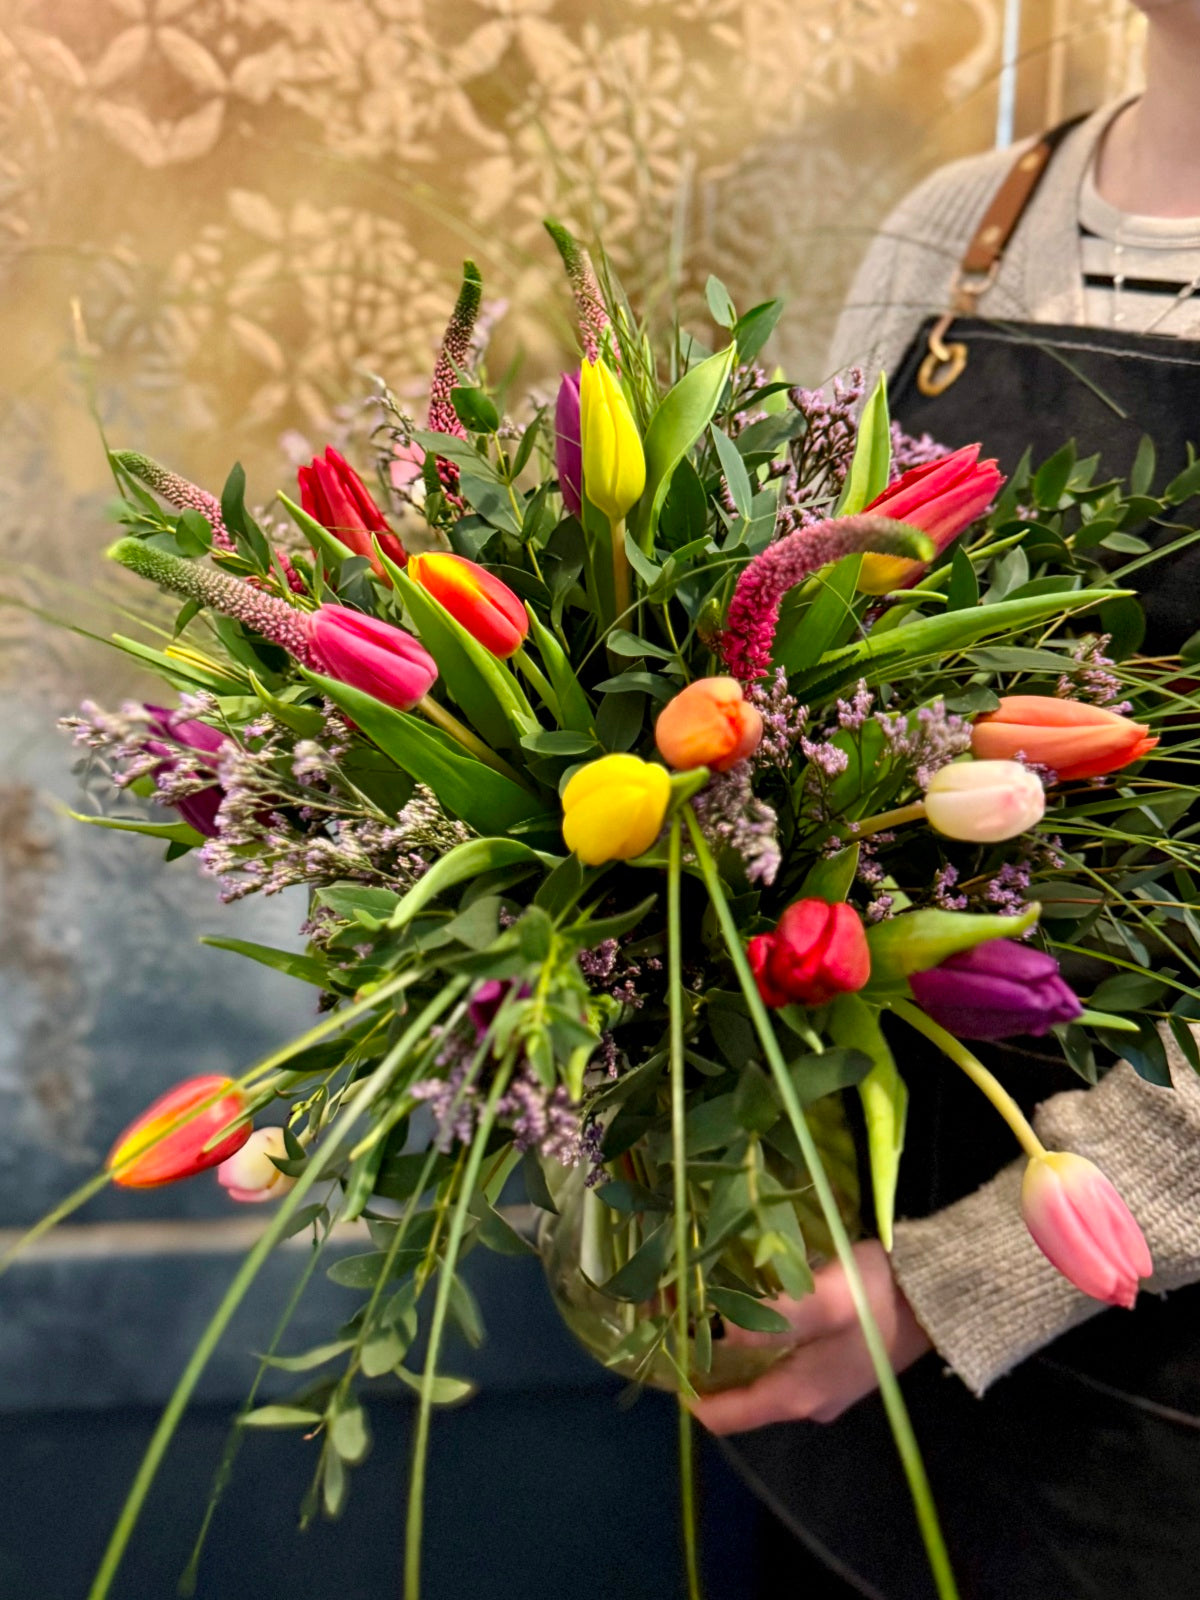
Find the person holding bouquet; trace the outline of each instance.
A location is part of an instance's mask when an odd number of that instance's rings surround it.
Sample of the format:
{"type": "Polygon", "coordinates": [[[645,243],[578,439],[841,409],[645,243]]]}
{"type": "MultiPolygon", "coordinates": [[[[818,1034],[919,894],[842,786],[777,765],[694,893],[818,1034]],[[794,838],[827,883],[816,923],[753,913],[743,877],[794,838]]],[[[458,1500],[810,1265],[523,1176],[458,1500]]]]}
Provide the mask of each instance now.
{"type": "MultiPolygon", "coordinates": [[[[1149,1237],[1157,1274],[1129,1317],[1065,1285],[1023,1230],[1017,1198],[1021,1169],[979,1124],[969,1091],[935,1059],[913,1063],[910,1036],[904,1046],[913,1102],[893,1252],[870,1240],[856,1247],[873,1305],[913,1410],[965,1592],[975,1600],[1182,1600],[1195,1592],[1200,1540],[1200,1349],[1200,1081],[1168,1040],[1172,1088],[1151,1084],[1122,1062],[1088,1090],[1040,1039],[1022,1038],[982,1047],[1047,1136],[1096,1160],[1116,1183],[1149,1237]]],[[[868,249],[835,333],[830,367],[888,371],[899,423],[953,448],[979,436],[985,414],[989,449],[1011,471],[1028,445],[1039,463],[1071,437],[1100,442],[1103,468],[1128,473],[1143,434],[1154,440],[1161,475],[1182,469],[1200,426],[1200,0],[1139,0],[1148,22],[1146,91],[1042,136],[938,170],[896,208],[868,249]]],[[[861,1592],[881,1600],[923,1600],[931,1592],[917,1543],[910,1548],[902,1482],[887,1463],[883,1414],[843,1274],[836,1264],[819,1269],[815,1294],[782,1305],[794,1350],[754,1384],[700,1402],[696,1414],[715,1433],[741,1435],[731,1447],[744,1472],[793,1531],[861,1592]]],[[[1200,547],[1195,546],[1137,575],[1148,618],[1147,654],[1174,654],[1200,625],[1200,547]]]]}

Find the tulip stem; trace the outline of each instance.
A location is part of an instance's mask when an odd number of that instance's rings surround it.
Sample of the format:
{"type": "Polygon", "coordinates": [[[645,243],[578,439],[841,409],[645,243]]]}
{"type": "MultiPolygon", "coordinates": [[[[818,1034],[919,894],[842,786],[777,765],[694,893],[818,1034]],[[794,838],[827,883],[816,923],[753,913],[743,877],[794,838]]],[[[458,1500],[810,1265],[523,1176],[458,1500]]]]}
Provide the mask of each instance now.
{"type": "Polygon", "coordinates": [[[553,688],[545,676],[529,656],[523,644],[513,654],[512,661],[525,676],[552,714],[559,718],[559,699],[553,688]]]}
{"type": "Polygon", "coordinates": [[[922,799],[907,805],[874,815],[851,825],[851,837],[854,841],[899,825],[924,818],[925,814],[925,805],[922,799]]]}
{"type": "Polygon", "coordinates": [[[916,1006],[905,1000],[895,1000],[890,1003],[894,1013],[936,1045],[948,1059],[961,1068],[1007,1123],[1025,1152],[1031,1158],[1045,1156],[1046,1150],[1028,1119],[1014,1099],[994,1075],[957,1039],[916,1006]]]}
{"type": "Polygon", "coordinates": [[[614,605],[617,618],[624,616],[631,608],[631,586],[630,569],[625,547],[625,519],[613,519],[610,523],[614,588],[614,605]]]}
{"type": "Polygon", "coordinates": [[[420,711],[430,720],[448,734],[479,760],[507,778],[525,787],[518,773],[503,759],[444,707],[427,694],[413,708],[420,711]]]}
{"type": "Polygon", "coordinates": [[[868,1296],[839,1205],[808,1123],[773,1026],[751,972],[740,933],[732,913],[711,852],[690,805],[684,813],[693,848],[734,970],[796,1139],[841,1266],[852,1303],[873,1366],[885,1410],[906,1477],[939,1600],[959,1600],[957,1588],[928,1479],[901,1390],[868,1296]]]}

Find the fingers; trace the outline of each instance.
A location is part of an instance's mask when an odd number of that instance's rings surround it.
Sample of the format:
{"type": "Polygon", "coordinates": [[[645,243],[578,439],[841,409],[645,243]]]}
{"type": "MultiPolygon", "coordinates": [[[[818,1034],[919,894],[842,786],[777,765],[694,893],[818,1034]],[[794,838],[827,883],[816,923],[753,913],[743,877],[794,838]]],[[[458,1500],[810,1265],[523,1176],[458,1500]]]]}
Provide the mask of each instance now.
{"type": "Polygon", "coordinates": [[[819,1397],[806,1394],[796,1355],[784,1358],[749,1386],[727,1390],[691,1403],[692,1413],[709,1432],[720,1435],[749,1431],[772,1423],[800,1419],[807,1415],[810,1403],[819,1403],[819,1397]]]}

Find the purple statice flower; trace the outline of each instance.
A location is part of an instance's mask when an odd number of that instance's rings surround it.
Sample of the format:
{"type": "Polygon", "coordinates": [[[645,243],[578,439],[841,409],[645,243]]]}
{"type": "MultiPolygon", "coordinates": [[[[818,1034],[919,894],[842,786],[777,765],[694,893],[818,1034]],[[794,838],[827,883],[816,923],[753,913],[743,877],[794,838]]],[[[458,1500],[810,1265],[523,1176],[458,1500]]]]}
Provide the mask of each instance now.
{"type": "Polygon", "coordinates": [[[965,910],[968,905],[968,896],[954,890],[960,876],[958,868],[951,863],[946,863],[935,872],[931,893],[933,903],[942,910],[957,911],[965,910]]]}
{"type": "Polygon", "coordinates": [[[800,749],[806,760],[815,766],[829,779],[847,770],[849,762],[848,752],[838,747],[830,740],[822,738],[811,740],[805,737],[800,740],[800,749]]]}
{"type": "Polygon", "coordinates": [[[863,725],[874,703],[874,696],[868,688],[865,679],[859,679],[853,698],[849,702],[838,698],[838,726],[844,731],[858,731],[863,725]]]}
{"type": "Polygon", "coordinates": [[[619,951],[618,941],[614,938],[603,940],[597,947],[579,952],[578,963],[584,976],[591,985],[601,985],[610,978],[615,969],[619,951]]]}
{"type": "Polygon", "coordinates": [[[925,788],[936,772],[970,748],[972,727],[965,719],[947,711],[943,700],[939,699],[911,714],[877,712],[874,719],[884,735],[886,751],[891,759],[909,768],[918,786],[925,788]]]}
{"type": "Polygon", "coordinates": [[[893,915],[894,897],[887,893],[880,893],[868,903],[864,910],[864,920],[868,923],[873,924],[888,919],[893,915]]]}
{"type": "Polygon", "coordinates": [[[776,813],[768,804],[754,795],[752,785],[753,767],[747,759],[725,772],[714,776],[692,803],[696,818],[710,845],[715,848],[728,847],[742,858],[748,882],[772,884],[781,863],[776,813]]]}
{"type": "Polygon", "coordinates": [[[434,1146],[440,1153],[447,1153],[457,1144],[469,1144],[474,1134],[478,1115],[478,1095],[474,1086],[465,1082],[471,1063],[464,1058],[451,1068],[445,1077],[432,1077],[413,1084],[409,1092],[413,1098],[428,1105],[435,1122],[434,1146]]]}
{"type": "Polygon", "coordinates": [[[1123,687],[1120,678],[1110,670],[1115,663],[1105,652],[1111,641],[1111,634],[1089,635],[1080,642],[1072,653],[1073,668],[1059,677],[1055,691],[1057,697],[1089,702],[1120,714],[1130,712],[1133,702],[1118,699],[1123,687]]]}
{"type": "Polygon", "coordinates": [[[896,421],[891,424],[892,453],[889,482],[894,482],[911,469],[933,463],[952,453],[950,448],[933,439],[928,433],[917,436],[908,435],[896,421]]]}
{"type": "Polygon", "coordinates": [[[619,1074],[620,1051],[614,1034],[609,1029],[601,1033],[599,1045],[591,1063],[601,1070],[608,1079],[615,1080],[619,1074]]]}
{"type": "Polygon", "coordinates": [[[1028,903],[1027,896],[1031,881],[1032,869],[1028,859],[1017,862],[1005,862],[995,877],[988,882],[985,891],[985,897],[990,906],[1003,915],[1019,915],[1025,911],[1028,903]]]}
{"type": "Polygon", "coordinates": [[[802,737],[809,711],[789,693],[787,675],[783,668],[777,668],[769,684],[760,680],[750,688],[747,698],[763,718],[763,733],[759,745],[751,758],[756,765],[772,765],[786,772],[790,765],[793,749],[802,737]]]}

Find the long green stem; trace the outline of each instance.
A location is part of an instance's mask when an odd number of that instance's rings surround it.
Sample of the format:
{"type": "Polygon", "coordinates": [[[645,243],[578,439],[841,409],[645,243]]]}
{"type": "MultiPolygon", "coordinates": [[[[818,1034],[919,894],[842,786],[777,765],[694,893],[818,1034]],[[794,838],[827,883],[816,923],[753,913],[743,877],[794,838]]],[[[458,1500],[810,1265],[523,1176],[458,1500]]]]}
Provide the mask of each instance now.
{"type": "MultiPolygon", "coordinates": [[[[677,812],[671,823],[668,847],[667,925],[672,1149],[674,1197],[676,1346],[678,1368],[685,1381],[689,1370],[689,1214],[687,1184],[685,1070],[683,1017],[681,898],[682,857],[681,820],[677,812]]],[[[681,1394],[679,1402],[679,1448],[682,1526],[689,1600],[701,1600],[697,1545],[691,1416],[681,1394]]],[[[697,1314],[703,1314],[703,1306],[697,1306],[697,1314]]]]}
{"type": "Polygon", "coordinates": [[[795,1134],[841,1266],[872,1363],[909,1488],[940,1600],[958,1600],[958,1592],[923,1462],[896,1376],[871,1306],[840,1211],[772,1025],[747,962],[742,942],[706,841],[689,805],[685,812],[693,847],[753,1022],[795,1134]]]}
{"type": "Polygon", "coordinates": [[[970,1078],[1008,1124],[1024,1150],[1031,1158],[1046,1154],[1045,1148],[1018,1104],[991,1072],[951,1034],[936,1023],[925,1013],[907,1001],[896,1000],[890,1003],[894,1013],[927,1038],[970,1078]]]}
{"type": "Polygon", "coordinates": [[[386,1057],[359,1087],[321,1151],[315,1153],[289,1194],[281,1202],[266,1230],[245,1258],[195,1348],[163,1412],[134,1479],[86,1600],[106,1600],[154,1478],[203,1370],[268,1255],[283,1236],[289,1222],[310,1189],[323,1177],[340,1142],[340,1131],[351,1126],[395,1076],[416,1041],[424,1037],[432,1023],[457,997],[467,980],[462,980],[439,993],[421,1012],[386,1057]]]}
{"type": "Polygon", "coordinates": [[[483,763],[524,787],[524,781],[508,762],[494,751],[442,705],[427,694],[417,703],[415,708],[483,763]]]}
{"type": "Polygon", "coordinates": [[[905,823],[923,818],[925,814],[924,801],[917,801],[864,819],[854,825],[853,838],[856,840],[905,823]]]}
{"type": "Polygon", "coordinates": [[[614,606],[618,619],[631,608],[631,579],[629,563],[625,548],[625,521],[613,519],[611,523],[612,563],[614,587],[614,606]]]}
{"type": "Polygon", "coordinates": [[[511,1053],[497,1070],[473,1140],[446,1243],[431,1322],[414,1439],[406,1527],[404,1600],[420,1600],[421,1556],[425,1484],[434,1382],[456,1266],[466,1225],[468,1205],[479,1178],[484,1151],[494,1123],[498,1105],[506,1089],[513,1065],[511,1053]]]}

